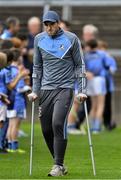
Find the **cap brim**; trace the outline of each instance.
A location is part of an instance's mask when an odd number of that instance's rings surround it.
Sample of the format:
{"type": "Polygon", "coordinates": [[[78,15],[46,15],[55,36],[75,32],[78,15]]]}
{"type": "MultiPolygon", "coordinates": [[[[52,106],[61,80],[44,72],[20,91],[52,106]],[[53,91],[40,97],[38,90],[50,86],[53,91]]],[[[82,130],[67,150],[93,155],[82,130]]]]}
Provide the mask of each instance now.
{"type": "Polygon", "coordinates": [[[44,18],[43,23],[46,22],[58,22],[54,19],[45,19],[44,18]]]}

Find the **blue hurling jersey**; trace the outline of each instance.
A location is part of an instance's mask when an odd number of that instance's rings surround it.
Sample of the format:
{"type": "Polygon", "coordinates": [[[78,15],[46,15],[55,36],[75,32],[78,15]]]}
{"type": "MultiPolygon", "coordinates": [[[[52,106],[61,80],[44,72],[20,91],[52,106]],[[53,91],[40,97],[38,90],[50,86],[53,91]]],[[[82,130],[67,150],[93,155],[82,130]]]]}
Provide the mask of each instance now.
{"type": "MultiPolygon", "coordinates": [[[[25,109],[26,105],[25,101],[25,97],[23,93],[20,93],[16,90],[19,88],[23,88],[25,85],[24,79],[20,79],[17,84],[15,88],[11,91],[10,92],[10,99],[11,103],[8,107],[9,110],[15,109],[15,111],[18,107],[22,107],[20,108],[25,109]]],[[[11,74],[12,80],[18,75],[18,71],[19,71],[17,67],[16,66],[12,66],[11,64],[10,68],[11,66],[11,74]]]]}
{"type": "MultiPolygon", "coordinates": [[[[5,69],[0,70],[0,92],[6,94],[7,96],[8,93],[7,84],[11,82],[11,74],[8,68],[3,68],[5,69]]],[[[0,105],[3,105],[2,101],[0,101],[0,105]]]]}
{"type": "Polygon", "coordinates": [[[106,72],[104,65],[104,61],[106,60],[105,55],[105,53],[104,52],[99,50],[94,50],[96,51],[93,51],[85,53],[85,60],[86,70],[94,74],[94,76],[105,76],[106,72]]]}

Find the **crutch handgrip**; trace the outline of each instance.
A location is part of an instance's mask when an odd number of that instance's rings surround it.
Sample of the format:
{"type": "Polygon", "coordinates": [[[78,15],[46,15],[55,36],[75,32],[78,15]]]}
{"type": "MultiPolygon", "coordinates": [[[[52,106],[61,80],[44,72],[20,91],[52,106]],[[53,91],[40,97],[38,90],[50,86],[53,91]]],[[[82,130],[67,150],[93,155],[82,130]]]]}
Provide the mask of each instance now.
{"type": "Polygon", "coordinates": [[[31,93],[27,95],[27,96],[30,102],[31,101],[32,102],[36,100],[38,96],[37,95],[36,93],[32,92],[31,93]]]}

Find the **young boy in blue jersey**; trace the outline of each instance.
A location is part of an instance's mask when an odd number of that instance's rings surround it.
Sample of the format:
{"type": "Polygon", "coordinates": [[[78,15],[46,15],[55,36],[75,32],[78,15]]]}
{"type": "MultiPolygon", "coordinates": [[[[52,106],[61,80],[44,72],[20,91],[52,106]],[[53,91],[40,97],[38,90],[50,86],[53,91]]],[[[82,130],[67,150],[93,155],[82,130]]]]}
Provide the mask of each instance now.
{"type": "Polygon", "coordinates": [[[90,114],[91,122],[91,129],[93,133],[99,133],[101,130],[102,118],[104,107],[104,103],[106,91],[106,84],[105,79],[106,71],[104,65],[104,61],[106,62],[107,60],[106,55],[103,51],[99,50],[97,50],[97,41],[95,40],[91,40],[86,43],[86,45],[85,62],[87,73],[88,80],[87,85],[87,93],[91,98],[91,102],[92,106],[90,114]]]}
{"type": "Polygon", "coordinates": [[[23,70],[19,70],[19,68],[21,65],[21,56],[20,51],[16,49],[16,50],[13,51],[14,56],[13,61],[10,67],[11,69],[11,74],[13,81],[19,73],[22,74],[22,77],[18,82],[15,87],[10,93],[10,99],[11,103],[8,107],[7,114],[8,119],[9,117],[9,125],[7,134],[8,140],[8,151],[11,152],[17,152],[24,153],[25,151],[18,148],[18,142],[17,135],[18,137],[18,132],[21,122],[21,120],[26,118],[26,109],[25,94],[26,89],[23,89],[25,87],[25,84],[24,77],[28,76],[29,72],[29,71],[25,69],[23,70]],[[22,88],[23,90],[22,92],[22,88]]]}
{"type": "Polygon", "coordinates": [[[105,41],[98,41],[98,48],[106,52],[106,53],[107,60],[108,61],[104,62],[104,65],[106,69],[106,87],[107,91],[105,99],[104,114],[103,112],[104,125],[107,130],[112,130],[116,127],[116,123],[113,121],[112,120],[112,93],[113,93],[115,88],[114,84],[114,80],[113,77],[117,69],[117,65],[115,59],[111,56],[105,51],[107,51],[108,45],[105,41]]]}
{"type": "Polygon", "coordinates": [[[8,99],[7,92],[8,91],[6,85],[8,82],[9,84],[8,78],[7,80],[8,72],[5,68],[6,65],[7,67],[7,55],[5,53],[1,52],[0,53],[0,153],[6,153],[6,150],[4,148],[4,140],[3,136],[4,136],[3,128],[6,121],[6,114],[7,108],[7,104],[11,103],[10,102],[8,99]]]}
{"type": "Polygon", "coordinates": [[[113,93],[115,88],[114,84],[114,80],[113,77],[117,69],[117,67],[116,62],[114,58],[107,54],[107,63],[105,64],[106,72],[106,87],[107,91],[105,101],[104,112],[103,116],[104,120],[104,125],[107,130],[111,130],[115,128],[116,127],[116,123],[112,121],[112,106],[111,108],[112,104],[111,106],[112,102],[111,104],[112,98],[112,93],[113,93]]]}
{"type": "Polygon", "coordinates": [[[19,31],[20,27],[20,22],[18,18],[14,17],[10,16],[12,17],[9,17],[7,18],[6,23],[7,29],[4,29],[4,30],[0,37],[2,38],[0,39],[9,39],[15,36],[18,31],[19,31]]]}

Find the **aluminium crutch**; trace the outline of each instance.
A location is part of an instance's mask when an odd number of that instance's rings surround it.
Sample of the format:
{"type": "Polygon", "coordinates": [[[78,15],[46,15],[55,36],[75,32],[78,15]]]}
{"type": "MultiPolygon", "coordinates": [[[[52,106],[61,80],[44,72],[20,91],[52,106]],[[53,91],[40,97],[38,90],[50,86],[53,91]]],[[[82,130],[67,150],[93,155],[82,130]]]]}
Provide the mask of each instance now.
{"type": "MultiPolygon", "coordinates": [[[[87,128],[88,132],[88,138],[90,150],[92,164],[93,172],[94,176],[96,176],[96,171],[94,157],[93,148],[91,136],[89,122],[88,113],[87,108],[87,104],[85,99],[84,103],[84,107],[86,119],[87,128]]],[[[86,87],[85,89],[86,85],[86,78],[85,71],[86,73],[85,68],[85,64],[83,59],[82,57],[82,93],[86,94],[85,93],[86,87]]],[[[83,57],[83,55],[81,56],[83,57]]]]}
{"type": "Polygon", "coordinates": [[[32,169],[33,165],[32,167],[33,163],[33,152],[34,138],[34,121],[35,107],[35,103],[33,100],[32,105],[32,110],[31,123],[31,138],[30,151],[30,170],[29,174],[32,175],[32,169]]]}

